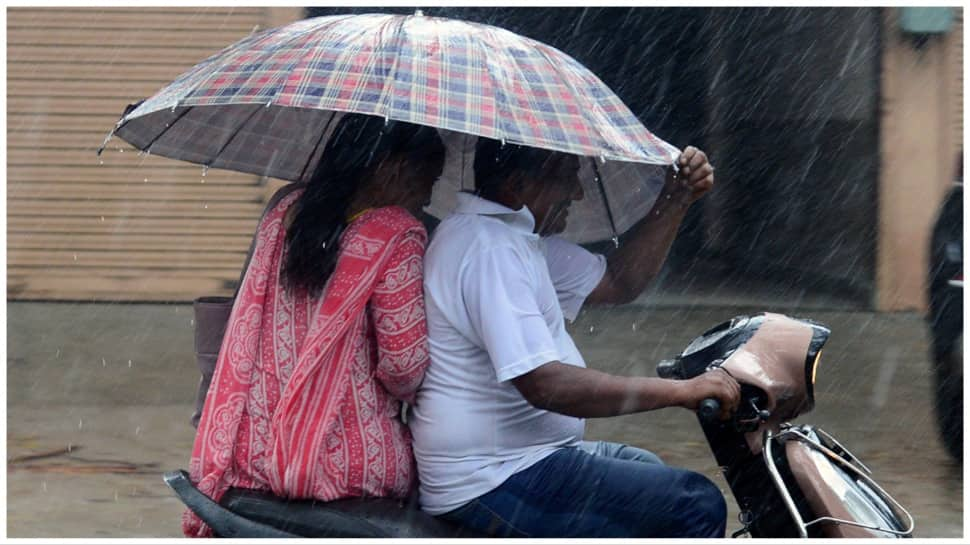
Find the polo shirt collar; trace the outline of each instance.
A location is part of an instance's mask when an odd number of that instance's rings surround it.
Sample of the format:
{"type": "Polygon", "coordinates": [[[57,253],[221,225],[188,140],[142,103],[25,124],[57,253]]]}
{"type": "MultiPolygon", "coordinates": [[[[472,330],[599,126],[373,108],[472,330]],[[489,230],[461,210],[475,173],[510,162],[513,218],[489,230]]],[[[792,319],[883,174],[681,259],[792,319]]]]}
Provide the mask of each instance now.
{"type": "Polygon", "coordinates": [[[533,233],[535,226],[535,219],[528,207],[524,205],[518,210],[513,210],[501,204],[480,197],[468,192],[458,192],[457,197],[457,205],[454,212],[461,214],[472,214],[496,217],[517,231],[521,231],[526,234],[537,236],[533,233]]]}

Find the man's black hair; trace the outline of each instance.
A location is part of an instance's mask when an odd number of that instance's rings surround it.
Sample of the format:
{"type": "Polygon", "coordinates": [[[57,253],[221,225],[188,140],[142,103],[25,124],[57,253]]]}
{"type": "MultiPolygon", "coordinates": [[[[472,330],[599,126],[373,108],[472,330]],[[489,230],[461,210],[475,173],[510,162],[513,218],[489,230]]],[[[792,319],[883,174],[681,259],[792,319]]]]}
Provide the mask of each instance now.
{"type": "Polygon", "coordinates": [[[522,172],[528,177],[539,178],[546,161],[556,152],[549,150],[500,142],[489,138],[479,137],[477,142],[474,163],[474,171],[476,192],[479,196],[491,199],[497,195],[505,183],[514,172],[522,172]]]}

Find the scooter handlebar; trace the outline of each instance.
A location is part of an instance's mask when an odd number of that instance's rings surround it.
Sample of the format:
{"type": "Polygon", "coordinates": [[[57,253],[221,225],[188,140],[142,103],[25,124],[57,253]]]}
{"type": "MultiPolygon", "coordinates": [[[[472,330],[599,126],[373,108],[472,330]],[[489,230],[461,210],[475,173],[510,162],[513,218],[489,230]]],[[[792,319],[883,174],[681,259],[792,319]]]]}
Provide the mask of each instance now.
{"type": "Polygon", "coordinates": [[[707,398],[702,400],[697,409],[697,413],[702,421],[709,422],[716,421],[721,411],[721,403],[715,398],[707,398]]]}

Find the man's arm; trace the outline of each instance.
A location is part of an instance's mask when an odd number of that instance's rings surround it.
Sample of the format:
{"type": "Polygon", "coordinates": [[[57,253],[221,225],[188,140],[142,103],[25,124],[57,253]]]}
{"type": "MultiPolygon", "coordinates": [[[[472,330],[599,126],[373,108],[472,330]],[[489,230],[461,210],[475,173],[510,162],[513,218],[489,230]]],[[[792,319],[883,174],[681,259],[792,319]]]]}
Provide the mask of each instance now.
{"type": "Polygon", "coordinates": [[[641,412],[674,406],[695,410],[704,398],[717,398],[722,404],[722,418],[737,408],[740,397],[740,388],[737,382],[724,371],[715,371],[702,374],[690,380],[674,380],[646,377],[623,377],[553,361],[545,364],[523,375],[511,379],[512,383],[529,403],[538,408],[580,418],[607,417],[641,412]]]}
{"type": "Polygon", "coordinates": [[[597,286],[586,299],[586,303],[601,304],[621,304],[633,301],[658,275],[689,206],[713,187],[714,182],[713,169],[704,153],[689,145],[677,160],[678,176],[669,175],[662,191],[650,212],[632,228],[629,240],[607,258],[607,270],[597,286]]]}

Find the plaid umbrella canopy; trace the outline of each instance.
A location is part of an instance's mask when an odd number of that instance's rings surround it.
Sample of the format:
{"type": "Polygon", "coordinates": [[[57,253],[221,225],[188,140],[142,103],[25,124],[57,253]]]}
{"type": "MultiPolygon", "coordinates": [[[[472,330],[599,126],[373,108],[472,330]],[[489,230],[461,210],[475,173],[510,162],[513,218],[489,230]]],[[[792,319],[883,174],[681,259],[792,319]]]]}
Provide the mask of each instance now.
{"type": "Polygon", "coordinates": [[[316,17],[251,35],[198,64],[151,97],[128,108],[104,143],[115,134],[141,151],[204,165],[294,181],[308,181],[341,112],[357,112],[444,129],[450,156],[428,211],[440,217],[449,211],[455,189],[472,187],[468,135],[593,157],[580,170],[587,198],[573,206],[568,237],[581,242],[606,239],[622,233],[649,211],[662,183],[664,166],[673,163],[679,150],[650,133],[607,86],[577,61],[550,46],[490,25],[417,15],[409,16],[376,14],[316,17]]]}

